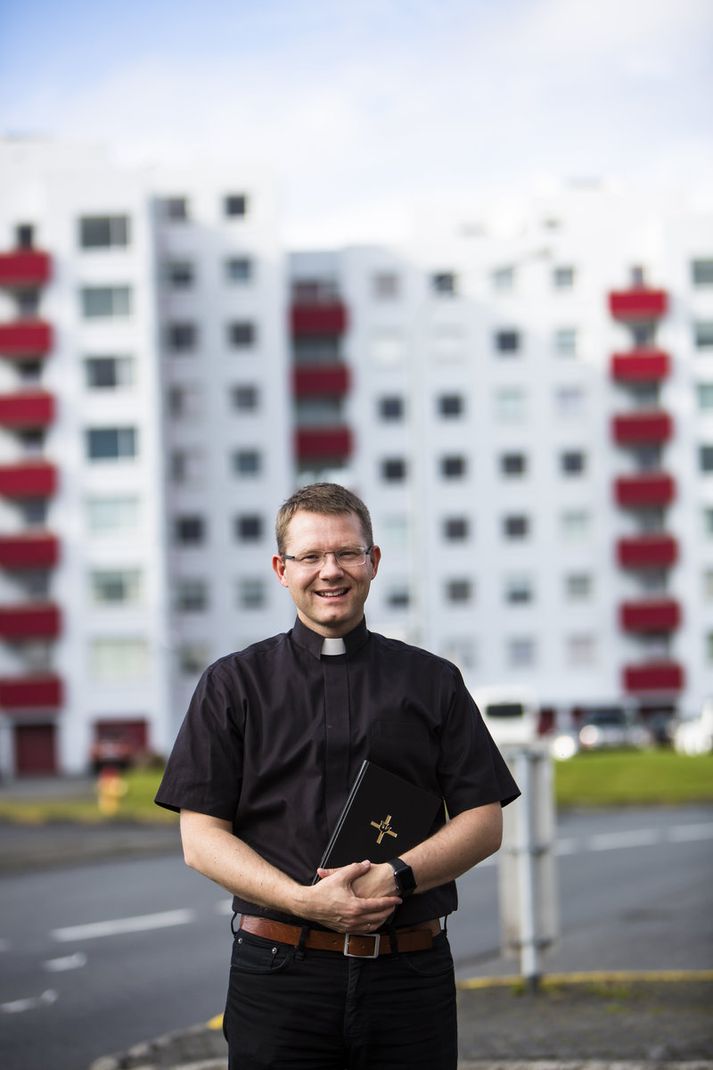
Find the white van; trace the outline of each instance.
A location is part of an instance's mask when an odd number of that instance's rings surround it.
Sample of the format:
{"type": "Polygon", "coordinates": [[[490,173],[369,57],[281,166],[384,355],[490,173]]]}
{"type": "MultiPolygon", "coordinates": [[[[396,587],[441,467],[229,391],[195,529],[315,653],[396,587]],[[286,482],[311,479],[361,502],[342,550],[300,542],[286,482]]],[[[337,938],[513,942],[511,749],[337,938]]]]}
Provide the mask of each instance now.
{"type": "Polygon", "coordinates": [[[489,687],[473,692],[473,696],[487,726],[496,743],[529,743],[537,738],[538,710],[533,693],[517,688],[507,687],[489,687]]]}

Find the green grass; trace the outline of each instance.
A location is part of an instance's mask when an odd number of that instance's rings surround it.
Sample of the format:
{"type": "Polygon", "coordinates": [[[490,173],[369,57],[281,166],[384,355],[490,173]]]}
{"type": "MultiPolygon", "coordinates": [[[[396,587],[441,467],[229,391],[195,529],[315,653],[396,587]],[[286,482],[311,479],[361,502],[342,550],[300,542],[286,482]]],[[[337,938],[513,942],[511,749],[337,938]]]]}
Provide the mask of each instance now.
{"type": "Polygon", "coordinates": [[[681,755],[668,750],[652,750],[639,752],[624,751],[581,754],[565,761],[555,763],[556,804],[561,807],[599,807],[635,805],[672,805],[713,802],[713,755],[691,756],[681,755]]]}
{"type": "MultiPolygon", "coordinates": [[[[634,805],[677,805],[689,803],[713,803],[713,755],[690,757],[662,749],[642,752],[624,751],[609,753],[604,752],[578,755],[568,761],[554,763],[556,799],[558,807],[604,807],[634,805]]],[[[82,796],[31,799],[6,797],[0,799],[0,820],[30,823],[57,821],[99,822],[103,820],[165,822],[176,821],[176,816],[154,805],[153,798],[161,777],[161,770],[136,770],[125,775],[127,789],[114,818],[107,818],[98,809],[96,791],[90,789],[82,796]]]]}

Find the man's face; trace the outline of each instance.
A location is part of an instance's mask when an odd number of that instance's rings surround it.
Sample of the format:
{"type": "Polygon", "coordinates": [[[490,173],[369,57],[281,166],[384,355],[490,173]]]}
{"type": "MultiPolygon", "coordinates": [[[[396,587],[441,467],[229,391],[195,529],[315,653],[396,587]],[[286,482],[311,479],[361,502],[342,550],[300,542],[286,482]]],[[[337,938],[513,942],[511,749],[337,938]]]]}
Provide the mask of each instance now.
{"type": "MultiPolygon", "coordinates": [[[[331,552],[317,567],[306,567],[293,560],[283,560],[277,553],[272,560],[273,568],[281,584],[288,589],[297,608],[298,617],[304,624],[325,637],[338,637],[346,634],[359,624],[372,579],[376,575],[380,558],[380,549],[375,546],[364,564],[345,567],[339,564],[331,552]]],[[[295,513],[288,526],[285,550],[286,554],[300,556],[308,552],[323,552],[365,547],[366,543],[359,519],[355,514],[325,515],[301,510],[295,513]]]]}

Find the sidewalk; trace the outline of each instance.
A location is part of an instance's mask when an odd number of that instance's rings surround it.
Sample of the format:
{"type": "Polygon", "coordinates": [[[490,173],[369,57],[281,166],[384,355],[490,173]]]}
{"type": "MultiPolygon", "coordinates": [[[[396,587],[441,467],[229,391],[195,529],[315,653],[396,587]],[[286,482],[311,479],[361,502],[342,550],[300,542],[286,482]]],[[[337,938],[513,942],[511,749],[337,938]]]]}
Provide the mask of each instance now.
{"type": "MultiPolygon", "coordinates": [[[[528,994],[517,984],[481,981],[473,988],[460,987],[458,994],[460,1044],[459,1070],[617,1070],[681,1068],[688,1070],[713,1070],[713,978],[701,979],[692,974],[676,981],[661,980],[654,974],[647,980],[573,981],[546,981],[540,993],[528,994]]],[[[89,1070],[226,1070],[226,1047],[218,1020],[139,1045],[124,1053],[97,1059],[89,1070]]]]}

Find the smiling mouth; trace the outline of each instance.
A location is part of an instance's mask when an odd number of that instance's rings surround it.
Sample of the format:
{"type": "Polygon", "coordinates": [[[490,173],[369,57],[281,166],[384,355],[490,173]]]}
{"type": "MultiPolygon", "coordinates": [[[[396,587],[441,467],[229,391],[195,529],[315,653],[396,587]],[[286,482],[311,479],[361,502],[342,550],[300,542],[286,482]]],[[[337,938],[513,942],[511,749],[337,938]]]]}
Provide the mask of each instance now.
{"type": "Polygon", "coordinates": [[[316,591],[315,594],[322,598],[327,599],[340,597],[344,595],[348,592],[349,588],[342,588],[337,590],[321,591],[316,591]]]}

